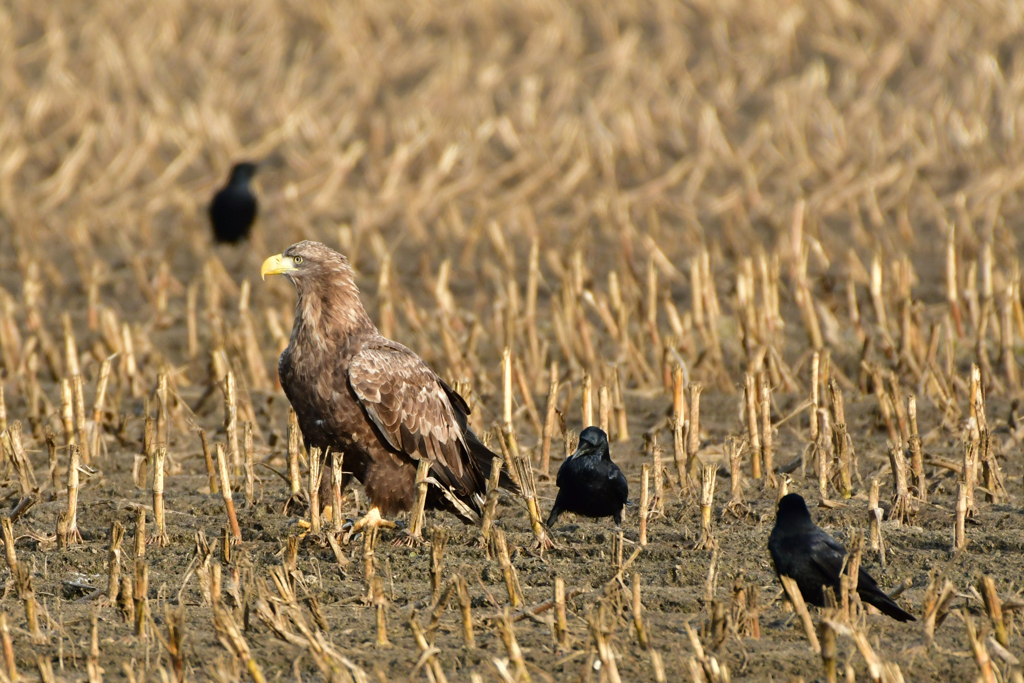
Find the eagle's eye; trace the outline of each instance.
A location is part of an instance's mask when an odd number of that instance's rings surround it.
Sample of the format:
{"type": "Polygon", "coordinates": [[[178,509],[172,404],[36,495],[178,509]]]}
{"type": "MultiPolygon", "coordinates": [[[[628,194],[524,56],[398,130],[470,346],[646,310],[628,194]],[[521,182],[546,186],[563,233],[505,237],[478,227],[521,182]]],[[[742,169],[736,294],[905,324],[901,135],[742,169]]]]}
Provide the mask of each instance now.
{"type": "Polygon", "coordinates": [[[299,256],[294,256],[293,260],[296,265],[301,264],[303,261],[303,257],[299,256]]]}

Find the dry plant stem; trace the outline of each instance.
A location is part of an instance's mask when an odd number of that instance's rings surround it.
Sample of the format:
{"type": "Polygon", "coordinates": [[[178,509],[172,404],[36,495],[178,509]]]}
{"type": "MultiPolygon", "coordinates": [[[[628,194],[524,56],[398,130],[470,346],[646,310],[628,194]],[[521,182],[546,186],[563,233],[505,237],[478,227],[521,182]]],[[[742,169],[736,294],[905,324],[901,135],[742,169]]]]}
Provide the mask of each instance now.
{"type": "Polygon", "coordinates": [[[895,520],[897,525],[901,525],[907,521],[913,512],[908,482],[907,465],[902,448],[889,444],[889,454],[890,466],[893,477],[894,494],[889,514],[889,520],[895,520]]]}
{"type": "Polygon", "coordinates": [[[624,539],[624,532],[619,528],[616,535],[612,537],[612,541],[613,551],[612,551],[614,566],[617,570],[621,572],[622,568],[623,549],[624,539]]]}
{"type": "Polygon", "coordinates": [[[502,426],[511,429],[512,425],[513,411],[512,370],[511,350],[506,346],[502,352],[501,362],[502,384],[502,426]]]}
{"type": "Polygon", "coordinates": [[[87,420],[85,412],[84,387],[81,375],[74,375],[72,382],[74,402],[75,427],[77,443],[81,449],[81,456],[83,464],[89,464],[91,461],[91,455],[89,446],[90,442],[87,429],[87,420]]]}
{"type": "Polygon", "coordinates": [[[700,502],[702,529],[700,538],[697,544],[697,549],[710,549],[714,547],[714,537],[712,525],[712,518],[714,495],[718,465],[713,463],[709,463],[702,466],[700,479],[701,485],[701,495],[700,502]]]}
{"type": "Polygon", "coordinates": [[[77,520],[77,511],[79,487],[80,468],[81,464],[80,459],[80,447],[76,444],[71,446],[67,488],[68,492],[67,515],[68,522],[67,537],[69,543],[79,543],[82,539],[78,529],[77,520]]]}
{"type": "Polygon", "coordinates": [[[997,683],[997,679],[991,659],[987,648],[985,644],[978,635],[974,621],[972,617],[964,614],[964,618],[968,633],[968,637],[975,662],[979,670],[981,680],[985,683],[997,683]]]}
{"type": "Polygon", "coordinates": [[[811,617],[795,580],[788,576],[779,576],[787,595],[797,614],[800,618],[811,648],[815,654],[821,654],[821,647],[819,643],[811,617]]]}
{"type": "MultiPolygon", "coordinates": [[[[135,618],[134,583],[134,578],[132,574],[124,574],[121,578],[121,585],[117,600],[117,605],[123,619],[126,623],[134,624],[135,618]]],[[[217,565],[218,570],[220,565],[217,565]]]]}
{"type": "Polygon", "coordinates": [[[1009,636],[1003,614],[1002,603],[996,590],[994,578],[986,575],[980,578],[978,584],[979,591],[982,595],[986,610],[995,633],[996,640],[1005,647],[1009,647],[1009,636]]]}
{"type": "Polygon", "coordinates": [[[949,604],[954,598],[956,594],[955,586],[948,580],[943,578],[943,585],[941,591],[937,590],[935,581],[930,585],[924,601],[924,610],[925,634],[929,643],[934,639],[935,630],[943,621],[948,613],[949,604]]]}
{"type": "Polygon", "coordinates": [[[234,374],[228,370],[224,382],[224,426],[228,442],[228,452],[236,475],[241,472],[242,464],[238,438],[236,386],[234,374]]]}
{"type": "Polygon", "coordinates": [[[154,514],[154,520],[156,531],[153,541],[160,547],[166,547],[170,542],[166,531],[164,501],[164,490],[166,447],[161,445],[157,450],[154,460],[153,492],[154,514]]]}
{"type": "Polygon", "coordinates": [[[368,601],[372,602],[374,595],[374,578],[376,574],[375,555],[375,547],[377,539],[378,528],[374,526],[369,526],[364,529],[363,536],[363,551],[364,583],[366,587],[366,596],[368,601]]]}
{"type": "Polygon", "coordinates": [[[9,681],[15,682],[19,681],[20,677],[17,670],[15,657],[12,640],[9,627],[7,614],[5,611],[0,613],[0,639],[2,643],[6,673],[9,681]]]}
{"type": "Polygon", "coordinates": [[[384,591],[383,580],[379,577],[375,577],[373,583],[373,604],[375,605],[377,634],[376,645],[380,647],[388,647],[391,645],[387,636],[387,625],[386,621],[387,611],[387,602],[384,591]]]}
{"type": "Polygon", "coordinates": [[[135,465],[137,472],[135,472],[135,484],[137,488],[141,489],[145,488],[156,447],[155,424],[150,412],[148,399],[144,399],[145,422],[143,444],[143,459],[136,457],[135,461],[135,465]]]}
{"type": "Polygon", "coordinates": [[[144,506],[140,505],[134,507],[136,514],[136,521],[134,533],[134,557],[136,560],[144,557],[146,553],[147,538],[146,529],[146,510],[144,506]]]}
{"type": "Polygon", "coordinates": [[[554,595],[555,617],[554,628],[556,641],[561,650],[566,651],[570,650],[569,636],[566,611],[566,598],[564,581],[561,577],[556,576],[554,582],[554,595]]]}
{"type": "Polygon", "coordinates": [[[302,489],[301,484],[300,461],[301,441],[301,433],[298,425],[297,416],[293,409],[289,406],[288,415],[288,475],[291,495],[294,497],[300,493],[302,489]]]}
{"type": "Polygon", "coordinates": [[[1000,308],[1001,313],[1000,320],[1000,353],[1005,372],[1008,389],[1011,395],[1019,394],[1020,390],[1020,377],[1016,358],[1014,352],[1014,340],[1012,306],[1014,301],[1012,287],[1007,287],[1003,302],[1000,308]]]}
{"type": "Polygon", "coordinates": [[[598,614],[591,614],[588,620],[588,625],[602,664],[602,670],[606,672],[607,680],[611,683],[621,683],[621,678],[617,668],[616,655],[611,645],[602,630],[598,614]]]}
{"type": "Polygon", "coordinates": [[[646,546],[648,541],[647,537],[649,509],[649,488],[650,466],[646,463],[642,465],[641,482],[639,519],[639,542],[641,546],[646,546]]]}
{"type": "Polygon", "coordinates": [[[811,383],[810,392],[811,408],[809,412],[809,424],[810,440],[812,444],[817,442],[819,426],[818,419],[818,411],[820,404],[820,354],[817,350],[812,354],[811,371],[811,383]]]}
{"type": "Polygon", "coordinates": [[[511,562],[505,536],[501,529],[493,529],[492,534],[494,553],[498,560],[504,579],[509,598],[510,605],[514,608],[520,607],[523,603],[517,572],[511,562]]]}
{"type": "Polygon", "coordinates": [[[221,546],[222,563],[226,566],[230,565],[232,560],[232,553],[231,551],[233,538],[229,526],[225,526],[221,528],[220,540],[221,539],[220,548],[221,546]]]}
{"type": "Polygon", "coordinates": [[[847,561],[847,565],[841,577],[840,586],[841,594],[840,598],[841,606],[841,614],[845,615],[845,619],[849,622],[854,622],[860,609],[860,601],[858,593],[859,573],[862,558],[863,540],[863,534],[859,531],[853,538],[847,561]]]}
{"type": "MultiPolygon", "coordinates": [[[[431,547],[431,555],[430,576],[432,601],[435,603],[441,603],[441,594],[443,579],[443,559],[445,550],[447,545],[448,535],[447,530],[441,527],[436,527],[432,530],[431,547]]],[[[446,605],[448,601],[444,601],[446,605]]]]}
{"type": "Polygon", "coordinates": [[[654,512],[659,516],[664,517],[664,482],[665,478],[664,467],[662,458],[663,454],[663,450],[657,443],[656,434],[652,438],[651,447],[653,466],[654,490],[654,496],[653,509],[648,512],[648,520],[654,512]]]}
{"type": "Polygon", "coordinates": [[[592,377],[588,374],[584,374],[582,380],[581,388],[582,392],[582,428],[586,428],[595,425],[594,419],[593,402],[593,384],[592,377]]]}
{"type": "Polygon", "coordinates": [[[955,553],[961,550],[966,546],[965,523],[968,511],[967,486],[960,482],[957,486],[957,495],[955,524],[954,533],[953,552],[955,553]]]}
{"type": "Polygon", "coordinates": [[[103,424],[103,415],[107,389],[111,372],[112,362],[112,357],[108,357],[102,361],[95,395],[93,415],[93,421],[95,430],[92,445],[92,453],[98,456],[100,452],[102,442],[103,424]]]}
{"type": "Polygon", "coordinates": [[[42,655],[37,655],[36,663],[41,683],[56,683],[56,680],[53,671],[52,663],[49,658],[42,655]]]}
{"type": "MultiPolygon", "coordinates": [[[[254,683],[267,683],[262,670],[252,657],[251,652],[238,627],[235,623],[229,611],[220,605],[219,600],[213,605],[214,625],[222,644],[244,663],[248,672],[254,683]]],[[[219,569],[219,565],[214,566],[219,569]]]]}
{"type": "Polygon", "coordinates": [[[38,606],[32,585],[30,569],[19,561],[13,569],[12,574],[18,596],[22,600],[25,611],[27,625],[32,641],[37,644],[43,644],[48,641],[40,629],[38,617],[38,606]]]}
{"type": "Polygon", "coordinates": [[[599,420],[598,427],[612,438],[612,433],[610,427],[610,400],[607,386],[601,385],[598,392],[599,420]]]}
{"type": "Polygon", "coordinates": [[[748,441],[751,452],[751,477],[756,480],[761,480],[761,448],[760,433],[757,420],[759,413],[757,404],[758,398],[754,376],[748,373],[745,377],[745,391],[748,441]]]}
{"type": "Polygon", "coordinates": [[[188,359],[193,360],[198,356],[199,350],[198,328],[197,321],[197,304],[199,289],[199,281],[194,281],[188,285],[186,293],[186,330],[188,354],[188,359]]]}
{"type": "Polygon", "coordinates": [[[513,358],[513,371],[518,388],[523,399],[527,414],[536,434],[541,437],[543,433],[543,426],[526,376],[522,367],[522,364],[518,358],[513,358]]]}
{"type": "Polygon", "coordinates": [[[683,368],[677,364],[673,369],[672,377],[673,401],[672,423],[673,435],[673,454],[680,486],[680,496],[689,487],[687,478],[684,436],[685,432],[685,405],[683,381],[683,368]]]}
{"type": "Polygon", "coordinates": [[[461,574],[455,576],[455,580],[456,589],[461,617],[463,641],[464,647],[468,650],[473,650],[476,646],[475,641],[471,603],[466,580],[461,574]]]}
{"type": "Polygon", "coordinates": [[[961,482],[964,486],[966,499],[967,515],[971,516],[975,513],[974,498],[974,493],[977,480],[977,467],[979,459],[980,438],[975,435],[971,435],[970,439],[963,443],[963,450],[964,454],[961,472],[961,482]]]}
{"type": "Polygon", "coordinates": [[[244,493],[247,507],[252,507],[255,502],[255,477],[253,456],[253,424],[249,421],[245,421],[243,425],[244,482],[244,493]]]}
{"type": "Polygon", "coordinates": [[[642,613],[643,607],[641,597],[641,585],[640,574],[634,571],[632,586],[632,614],[633,624],[638,643],[642,649],[650,649],[650,644],[642,618],[642,613]]]}
{"type": "Polygon", "coordinates": [[[64,430],[65,444],[70,447],[71,445],[76,443],[76,439],[74,427],[74,416],[72,390],[70,382],[66,379],[61,379],[61,416],[64,430]]]}
{"type": "Polygon", "coordinates": [[[156,444],[157,448],[164,447],[168,444],[168,397],[167,376],[165,372],[159,372],[156,394],[157,402],[157,431],[156,444]]]}
{"type": "Polygon", "coordinates": [[[90,620],[91,624],[91,637],[90,652],[87,661],[87,672],[90,683],[102,683],[102,676],[99,661],[98,620],[98,612],[94,609],[91,614],[90,620]]]}
{"type": "Polygon", "coordinates": [[[425,505],[429,484],[427,480],[430,468],[430,461],[425,458],[421,458],[418,463],[416,477],[416,486],[417,494],[411,514],[410,536],[418,541],[423,540],[423,528],[425,517],[425,505]]]}
{"type": "MultiPolygon", "coordinates": [[[[226,452],[223,444],[216,444],[216,453],[220,478],[221,493],[231,528],[233,538],[236,543],[241,543],[242,540],[241,533],[236,514],[233,500],[226,452]]],[[[318,511],[317,514],[317,519],[319,519],[318,511]]]]}
{"type": "Polygon", "coordinates": [[[532,238],[528,261],[528,268],[526,292],[526,305],[525,316],[529,355],[529,367],[533,373],[539,371],[542,363],[537,325],[537,295],[540,276],[540,240],[536,235],[532,238]]]}
{"type": "Polygon", "coordinates": [[[769,384],[766,380],[761,386],[761,414],[762,418],[761,437],[761,445],[762,463],[766,485],[772,488],[776,488],[778,483],[774,473],[771,416],[771,389],[769,384]]]}
{"type": "Polygon", "coordinates": [[[218,478],[217,468],[215,464],[209,443],[207,433],[205,429],[200,429],[200,435],[208,478],[210,493],[214,495],[219,493],[218,478]]]}
{"type": "Polygon", "coordinates": [[[498,628],[510,660],[514,664],[516,672],[515,679],[517,682],[530,683],[531,680],[522,651],[519,645],[516,637],[512,620],[510,620],[507,607],[498,620],[498,628]]]}
{"type": "Polygon", "coordinates": [[[121,555],[122,553],[121,548],[125,531],[125,526],[120,521],[116,520],[111,524],[111,537],[110,546],[108,552],[108,581],[107,598],[111,604],[116,603],[120,586],[121,555]]]}
{"type": "MultiPolygon", "coordinates": [[[[45,432],[45,437],[48,455],[48,472],[51,486],[55,489],[59,487],[59,480],[58,473],[59,461],[57,450],[56,436],[51,427],[47,424],[45,432]]],[[[15,452],[16,468],[17,466],[19,474],[19,479],[22,485],[22,490],[23,496],[26,491],[26,479],[22,474],[24,468],[20,467],[20,460],[15,452]]],[[[16,423],[20,429],[20,423],[16,423]]]]}
{"type": "Polygon", "coordinates": [[[557,398],[559,387],[557,362],[552,362],[550,368],[549,389],[542,438],[540,471],[543,476],[550,476],[550,462],[551,442],[554,437],[557,413],[557,398]]]}
{"type": "Polygon", "coordinates": [[[334,454],[332,461],[332,528],[335,534],[343,533],[344,519],[342,512],[343,498],[342,500],[343,476],[343,454],[339,452],[334,454]]]}
{"type": "Polygon", "coordinates": [[[616,440],[619,442],[628,442],[629,438],[628,419],[627,410],[622,390],[619,367],[620,366],[616,365],[613,372],[613,394],[614,410],[616,418],[616,440]]]}
{"type": "Polygon", "coordinates": [[[436,655],[436,651],[432,650],[420,625],[416,616],[415,609],[409,614],[409,625],[415,640],[422,656],[426,657],[426,661],[428,670],[431,674],[430,679],[438,683],[448,683],[442,667],[436,655]]]}
{"type": "Polygon", "coordinates": [[[852,480],[853,456],[845,420],[845,414],[842,393],[836,380],[832,378],[829,382],[829,392],[830,410],[832,418],[832,431],[835,453],[839,471],[839,492],[842,498],[847,499],[852,496],[852,480]]]}
{"type": "Polygon", "coordinates": [[[917,410],[917,404],[916,397],[912,395],[908,399],[908,415],[910,434],[908,442],[911,455],[911,466],[913,471],[918,499],[922,502],[927,502],[927,482],[923,459],[921,438],[918,431],[917,410]]]}
{"type": "Polygon", "coordinates": [[[141,395],[141,388],[139,377],[138,368],[134,351],[134,343],[131,329],[127,323],[123,323],[121,329],[123,360],[124,358],[123,371],[128,378],[128,382],[132,397],[136,398],[141,395]]]}
{"type": "MultiPolygon", "coordinates": [[[[186,662],[183,647],[185,623],[185,607],[180,605],[173,609],[165,604],[165,622],[167,630],[167,639],[163,642],[168,652],[175,681],[185,681],[184,673],[186,662]]],[[[98,668],[98,647],[96,651],[97,666],[98,668]]],[[[94,634],[95,632],[95,620],[94,622],[94,634]]],[[[97,614],[94,613],[94,620],[97,614]]]]}
{"type": "Polygon", "coordinates": [[[309,451],[309,479],[307,493],[310,503],[310,530],[313,535],[319,535],[321,531],[321,503],[319,499],[320,483],[323,474],[322,470],[325,460],[319,448],[315,447],[309,451]]]}
{"type": "Polygon", "coordinates": [[[743,493],[742,466],[743,453],[745,444],[742,442],[737,443],[737,439],[731,438],[727,440],[727,450],[730,467],[730,500],[728,506],[730,508],[734,508],[745,504],[743,493]]]}
{"type": "Polygon", "coordinates": [[[886,566],[885,544],[881,536],[881,531],[882,511],[879,505],[880,485],[878,479],[872,479],[870,484],[868,509],[869,523],[870,545],[871,550],[878,553],[880,563],[883,568],[886,566]]]}
{"type": "Polygon", "coordinates": [[[530,519],[531,527],[537,542],[537,547],[542,551],[555,547],[543,524],[536,492],[536,483],[530,459],[520,454],[514,432],[507,428],[499,436],[500,442],[507,446],[502,448],[502,454],[508,458],[511,464],[511,470],[521,489],[521,495],[527,504],[530,519]]]}
{"type": "Polygon", "coordinates": [[[2,534],[4,543],[5,559],[11,574],[15,573],[18,563],[15,547],[15,538],[13,532],[13,525],[10,517],[6,516],[0,519],[0,529],[2,529],[2,534]]]}
{"type": "Polygon", "coordinates": [[[484,509],[484,514],[481,523],[481,538],[484,546],[487,548],[497,508],[497,504],[499,500],[499,493],[498,488],[503,461],[500,457],[493,457],[491,465],[491,470],[486,487],[486,497],[484,509]]]}
{"type": "MultiPolygon", "coordinates": [[[[0,451],[4,450],[3,441],[6,435],[7,449],[13,461],[17,472],[21,495],[25,497],[33,495],[36,487],[36,483],[31,462],[30,462],[23,446],[21,430],[22,425],[20,421],[13,421],[7,431],[0,434],[0,451]]],[[[49,444],[53,441],[52,452],[53,456],[56,457],[56,445],[52,433],[48,426],[48,448],[52,448],[49,444]]],[[[56,487],[55,466],[50,478],[56,487]]]]}
{"type": "Polygon", "coordinates": [[[6,398],[5,400],[4,384],[2,380],[0,380],[0,434],[8,428],[7,417],[6,398]]]}
{"type": "Polygon", "coordinates": [[[687,476],[692,480],[697,480],[699,462],[697,456],[700,444],[700,433],[699,420],[701,384],[692,382],[689,387],[689,422],[687,432],[687,476]]]}

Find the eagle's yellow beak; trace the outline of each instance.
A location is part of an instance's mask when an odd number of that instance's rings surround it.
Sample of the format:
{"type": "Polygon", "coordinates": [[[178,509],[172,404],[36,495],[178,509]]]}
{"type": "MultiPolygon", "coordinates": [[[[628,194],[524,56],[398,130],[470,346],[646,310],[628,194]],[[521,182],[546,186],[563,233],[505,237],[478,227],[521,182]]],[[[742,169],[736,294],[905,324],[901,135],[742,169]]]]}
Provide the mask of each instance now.
{"type": "Polygon", "coordinates": [[[295,270],[296,268],[293,258],[278,254],[268,258],[263,262],[260,273],[263,280],[265,280],[266,275],[284,274],[295,270]]]}

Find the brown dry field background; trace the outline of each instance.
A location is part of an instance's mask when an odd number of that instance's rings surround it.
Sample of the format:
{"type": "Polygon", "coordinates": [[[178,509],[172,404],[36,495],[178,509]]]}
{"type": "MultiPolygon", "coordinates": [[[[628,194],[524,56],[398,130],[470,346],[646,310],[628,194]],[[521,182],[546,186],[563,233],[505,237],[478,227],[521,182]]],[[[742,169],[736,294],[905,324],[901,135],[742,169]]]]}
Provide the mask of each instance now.
{"type": "MultiPolygon", "coordinates": [[[[0,411],[0,506],[14,519],[0,607],[8,626],[1,680],[441,680],[657,680],[708,681],[825,680],[825,669],[781,592],[766,547],[780,485],[806,496],[816,520],[847,545],[864,533],[862,564],[920,620],[906,625],[859,610],[810,614],[835,626],[839,677],[885,681],[1021,680],[1022,487],[1020,226],[1024,223],[1024,4],[991,0],[935,1],[449,2],[34,2],[11,0],[0,5],[0,411]],[[542,514],[556,493],[539,460],[552,362],[559,377],[551,475],[583,423],[587,382],[595,423],[607,409],[614,455],[630,479],[631,501],[620,540],[613,523],[565,516],[550,532],[556,548],[539,551],[523,501],[503,494],[497,511],[526,607],[549,607],[556,575],[566,582],[568,635],[558,642],[551,608],[527,615],[511,602],[498,559],[477,542],[481,531],[437,512],[427,515],[428,538],[448,533],[438,586],[465,578],[477,643],[466,648],[457,596],[432,628],[431,543],[404,548],[386,531],[376,545],[377,604],[369,603],[361,542],[334,551],[300,525],[304,505],[286,507],[287,401],[275,382],[276,358],[290,330],[294,292],[284,279],[259,282],[260,261],[300,239],[319,239],[352,259],[368,310],[385,332],[414,349],[472,401],[474,424],[496,447],[503,406],[502,349],[515,358],[512,429],[534,466],[542,514]],[[141,635],[106,598],[111,524],[127,526],[119,567],[134,576],[137,508],[144,505],[150,538],[157,534],[152,484],[157,434],[146,444],[146,421],[166,409],[166,544],[149,544],[141,635]],[[243,540],[223,559],[224,500],[211,493],[198,428],[225,445],[223,382],[228,367],[237,381],[238,420],[254,422],[255,500],[249,505],[232,471],[243,540]],[[235,248],[212,245],[205,206],[235,160],[258,159],[261,214],[250,241],[235,248]],[[685,411],[678,429],[703,462],[721,465],[708,530],[702,529],[700,481],[678,485],[672,374],[701,387],[699,431],[685,411]],[[769,384],[775,476],[756,479],[744,395],[746,375],[769,384]],[[58,515],[68,507],[70,439],[101,445],[83,469],[76,510],[81,542],[58,548],[58,515]],[[901,493],[886,442],[913,444],[904,409],[915,396],[924,465],[901,493]],[[666,488],[640,546],[641,468],[653,464],[653,436],[662,450],[666,488]],[[845,463],[825,381],[832,377],[843,398],[856,467],[844,496],[845,463]],[[872,544],[871,481],[879,481],[883,559],[872,544]],[[969,508],[965,550],[953,552],[959,490],[969,508]],[[631,606],[637,580],[649,646],[638,641],[631,606]],[[62,383],[78,374],[83,400],[62,410],[62,383]],[[819,412],[810,409],[813,351],[820,361],[819,412]],[[114,354],[104,402],[96,405],[102,362],[114,354]],[[729,476],[729,444],[742,447],[741,477],[729,476]],[[223,595],[211,602],[213,567],[222,565],[223,595]],[[377,645],[378,613],[386,617],[389,646],[377,645]],[[979,366],[981,392],[972,403],[971,365],[979,366]],[[286,540],[301,537],[293,563],[286,540]]],[[[367,506],[361,491],[349,490],[343,514],[353,518],[367,506]]]]}

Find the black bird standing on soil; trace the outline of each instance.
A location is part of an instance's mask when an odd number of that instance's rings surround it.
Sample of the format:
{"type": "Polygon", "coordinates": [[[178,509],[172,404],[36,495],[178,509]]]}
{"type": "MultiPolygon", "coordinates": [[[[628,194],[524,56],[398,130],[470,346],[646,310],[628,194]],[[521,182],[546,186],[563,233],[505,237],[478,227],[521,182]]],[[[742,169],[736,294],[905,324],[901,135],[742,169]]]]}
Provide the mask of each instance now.
{"type": "Polygon", "coordinates": [[[257,165],[248,161],[234,165],[228,183],[216,193],[209,207],[209,217],[213,228],[215,240],[220,243],[236,243],[248,237],[252,225],[257,214],[257,199],[250,186],[250,182],[256,171],[257,165]]]}
{"type": "Polygon", "coordinates": [[[562,512],[571,512],[593,518],[612,516],[617,526],[621,524],[621,514],[628,497],[628,483],[618,466],[611,460],[607,436],[604,431],[596,427],[588,427],[581,433],[577,449],[560,466],[556,480],[559,491],[546,523],[550,527],[562,512]]]}
{"type": "MultiPolygon", "coordinates": [[[[789,576],[796,581],[805,602],[820,607],[825,607],[825,588],[831,588],[838,599],[840,592],[840,577],[847,552],[843,546],[813,522],[803,498],[797,494],[788,494],[779,501],[776,522],[769,539],[769,548],[777,574],[789,576]]],[[[885,614],[901,622],[916,621],[915,617],[903,610],[879,588],[876,581],[861,567],[858,574],[857,591],[862,601],[875,607],[885,614]]]]}

